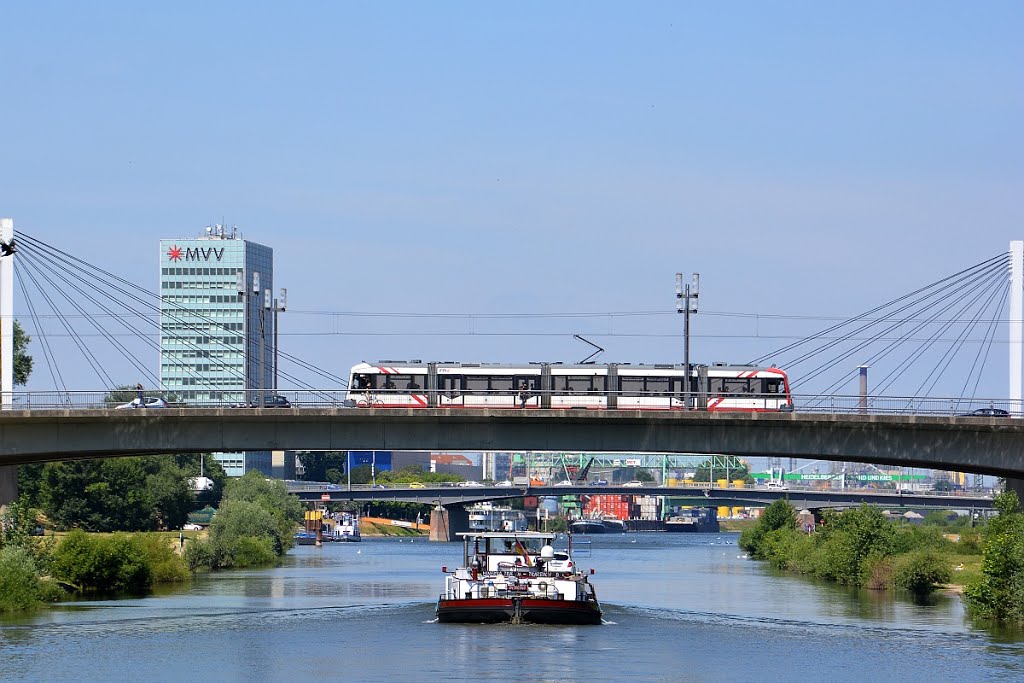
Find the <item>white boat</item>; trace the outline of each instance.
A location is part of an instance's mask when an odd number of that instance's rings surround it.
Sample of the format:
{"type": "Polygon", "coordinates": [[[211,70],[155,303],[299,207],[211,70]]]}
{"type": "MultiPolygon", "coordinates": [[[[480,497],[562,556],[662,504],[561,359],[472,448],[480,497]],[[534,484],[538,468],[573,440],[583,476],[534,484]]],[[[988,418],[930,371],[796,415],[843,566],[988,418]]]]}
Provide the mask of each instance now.
{"type": "Polygon", "coordinates": [[[457,534],[463,538],[464,560],[463,566],[453,571],[443,568],[446,575],[444,591],[437,604],[437,619],[443,623],[531,623],[554,624],[600,624],[602,612],[589,577],[594,572],[583,573],[572,559],[571,548],[560,552],[553,549],[554,534],[539,532],[473,532],[457,534]]]}

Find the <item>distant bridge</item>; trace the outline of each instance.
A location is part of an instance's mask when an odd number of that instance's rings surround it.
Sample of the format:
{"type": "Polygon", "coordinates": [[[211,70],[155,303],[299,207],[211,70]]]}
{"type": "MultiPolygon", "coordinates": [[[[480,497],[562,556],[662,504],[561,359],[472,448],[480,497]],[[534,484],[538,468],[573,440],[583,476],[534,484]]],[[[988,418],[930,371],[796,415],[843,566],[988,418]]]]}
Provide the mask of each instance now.
{"type": "Polygon", "coordinates": [[[685,503],[696,506],[741,505],[765,505],[779,499],[786,499],[799,508],[847,507],[865,504],[894,508],[991,509],[991,497],[976,495],[945,495],[937,493],[915,493],[869,490],[835,490],[736,488],[647,486],[643,487],[580,485],[576,486],[518,487],[485,486],[468,488],[453,486],[434,486],[414,489],[401,484],[390,487],[355,486],[350,490],[341,486],[326,487],[310,486],[292,490],[304,502],[324,501],[395,502],[411,502],[446,506],[467,505],[479,502],[534,496],[540,497],[588,495],[650,495],[686,499],[685,503]]]}

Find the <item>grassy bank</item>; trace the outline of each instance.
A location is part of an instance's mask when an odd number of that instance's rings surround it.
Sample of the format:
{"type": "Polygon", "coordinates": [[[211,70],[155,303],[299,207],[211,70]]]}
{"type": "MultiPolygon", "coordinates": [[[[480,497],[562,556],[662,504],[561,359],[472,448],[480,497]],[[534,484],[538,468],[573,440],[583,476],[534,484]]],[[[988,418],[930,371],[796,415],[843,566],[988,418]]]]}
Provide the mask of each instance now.
{"type": "Polygon", "coordinates": [[[360,534],[364,536],[373,537],[424,537],[429,535],[429,525],[425,524],[421,524],[418,529],[414,528],[396,525],[392,524],[391,520],[373,517],[365,517],[360,519],[360,534]]]}

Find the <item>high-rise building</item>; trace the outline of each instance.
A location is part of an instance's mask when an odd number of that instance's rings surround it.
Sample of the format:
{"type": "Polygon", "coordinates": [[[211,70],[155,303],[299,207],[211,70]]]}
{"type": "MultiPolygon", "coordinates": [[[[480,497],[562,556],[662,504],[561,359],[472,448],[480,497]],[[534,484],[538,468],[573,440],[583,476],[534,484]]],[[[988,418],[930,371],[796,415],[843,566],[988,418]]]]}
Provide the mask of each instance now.
{"type": "MultiPolygon", "coordinates": [[[[236,229],[227,230],[221,225],[206,228],[205,233],[195,238],[165,239],[160,241],[160,351],[160,388],[169,396],[186,403],[214,403],[229,404],[255,400],[257,390],[274,391],[276,374],[274,346],[273,252],[271,248],[242,238],[236,229]]],[[[252,468],[271,473],[271,457],[268,451],[242,454],[215,454],[231,475],[240,475],[252,468]]]]}

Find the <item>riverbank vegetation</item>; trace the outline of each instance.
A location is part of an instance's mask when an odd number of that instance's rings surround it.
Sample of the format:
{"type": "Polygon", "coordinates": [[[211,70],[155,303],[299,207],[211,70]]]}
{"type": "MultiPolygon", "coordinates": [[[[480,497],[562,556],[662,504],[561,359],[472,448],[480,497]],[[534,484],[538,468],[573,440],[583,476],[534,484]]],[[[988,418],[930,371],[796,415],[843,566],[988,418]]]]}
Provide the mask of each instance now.
{"type": "MultiPolygon", "coordinates": [[[[221,507],[204,538],[159,532],[91,532],[78,528],[57,535],[41,536],[44,513],[29,506],[26,499],[9,506],[0,522],[0,612],[30,610],[73,594],[145,593],[157,584],[188,581],[193,570],[259,566],[275,563],[293,545],[294,530],[302,518],[302,506],[296,497],[288,494],[282,482],[265,480],[262,475],[254,472],[227,485],[221,507]],[[186,542],[184,553],[177,552],[180,542],[186,542]]],[[[95,524],[106,517],[88,514],[86,518],[95,524]]],[[[65,510],[73,506],[70,501],[63,502],[65,510]]]]}
{"type": "Polygon", "coordinates": [[[1020,630],[1024,627],[1024,517],[1017,494],[1012,491],[1007,491],[996,496],[993,504],[1000,514],[990,520],[985,530],[981,579],[967,584],[963,599],[968,612],[973,618],[1020,630]]]}
{"type": "Polygon", "coordinates": [[[294,545],[294,530],[303,518],[303,508],[297,497],[289,494],[283,482],[265,479],[260,473],[253,471],[240,478],[230,481],[225,489],[221,506],[210,525],[208,539],[193,540],[186,545],[184,557],[190,570],[262,566],[274,563],[294,545]]]}
{"type": "Polygon", "coordinates": [[[123,531],[132,532],[178,529],[186,522],[190,511],[205,504],[217,506],[227,477],[221,465],[211,458],[203,459],[199,453],[174,455],[131,457],[25,465],[18,467],[18,486],[27,505],[41,510],[51,528],[58,531],[74,529],[103,532],[123,531]],[[214,483],[212,488],[197,495],[191,481],[201,472],[214,483]]]}
{"type": "Polygon", "coordinates": [[[795,510],[787,501],[779,500],[768,506],[757,525],[743,532],[738,543],[755,559],[767,561],[776,568],[813,576],[841,584],[878,590],[904,588],[920,598],[928,595],[940,585],[949,583],[953,577],[955,556],[980,553],[977,533],[962,532],[959,544],[944,536],[942,528],[889,521],[879,509],[867,506],[841,512],[826,512],[816,530],[809,534],[798,530],[795,510]]]}

